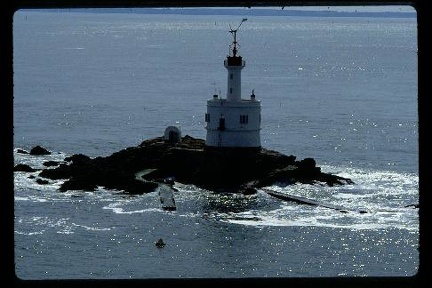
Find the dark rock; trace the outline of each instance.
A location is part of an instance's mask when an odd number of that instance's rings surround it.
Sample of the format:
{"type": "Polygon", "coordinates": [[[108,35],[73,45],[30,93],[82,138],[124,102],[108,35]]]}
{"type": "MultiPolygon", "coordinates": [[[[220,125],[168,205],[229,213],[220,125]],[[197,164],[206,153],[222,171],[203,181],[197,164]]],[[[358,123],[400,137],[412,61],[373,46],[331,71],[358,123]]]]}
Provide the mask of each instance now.
{"type": "Polygon", "coordinates": [[[314,171],[316,167],[316,161],[312,158],[306,158],[300,161],[297,161],[295,164],[298,168],[299,169],[303,171],[314,171]]]}
{"type": "Polygon", "coordinates": [[[17,153],[24,154],[29,154],[29,152],[22,149],[17,149],[17,153]]]}
{"type": "Polygon", "coordinates": [[[91,159],[90,157],[82,154],[75,154],[69,157],[66,157],[64,160],[67,162],[73,162],[77,164],[84,164],[88,163],[91,159]]]}
{"type": "Polygon", "coordinates": [[[33,155],[50,155],[51,153],[51,152],[44,148],[40,146],[36,146],[34,147],[30,150],[30,154],[33,155]]]}
{"type": "Polygon", "coordinates": [[[186,135],[178,142],[164,141],[163,136],[147,140],[135,147],[130,147],[114,153],[110,156],[93,158],[80,154],[74,155],[65,159],[69,163],[61,164],[55,168],[42,170],[39,176],[50,179],[66,179],[60,188],[61,191],[72,190],[83,190],[94,191],[99,185],[108,189],[122,190],[130,194],[139,194],[153,191],[158,187],[158,183],[173,185],[173,180],[185,184],[191,184],[206,189],[216,191],[231,191],[249,194],[254,193],[257,188],[266,186],[276,183],[292,184],[297,182],[313,184],[317,182],[321,182],[331,186],[336,185],[351,184],[352,180],[321,172],[313,158],[307,158],[296,162],[296,157],[292,155],[288,156],[281,153],[263,148],[218,148],[206,147],[204,139],[197,139],[186,135]],[[137,172],[153,169],[150,173],[145,174],[141,177],[137,177],[137,172]]]}
{"type": "Polygon", "coordinates": [[[15,164],[14,171],[29,172],[33,172],[37,171],[37,170],[26,164],[17,164],[16,166],[15,164]]]}
{"type": "Polygon", "coordinates": [[[70,178],[72,174],[79,174],[79,171],[74,171],[78,169],[77,168],[70,165],[64,164],[60,164],[59,166],[53,169],[46,169],[42,170],[39,174],[40,177],[48,178],[53,180],[64,179],[70,178]]]}
{"type": "Polygon", "coordinates": [[[250,187],[248,187],[244,189],[240,189],[240,192],[244,195],[252,195],[257,193],[257,189],[250,187]]]}
{"type": "Polygon", "coordinates": [[[47,161],[42,164],[47,167],[58,166],[59,164],[59,162],[57,161],[47,161]]]}
{"type": "Polygon", "coordinates": [[[60,186],[59,191],[64,192],[68,191],[69,190],[80,190],[91,191],[95,191],[97,187],[98,186],[93,183],[88,181],[78,176],[79,177],[73,177],[66,181],[60,186]]]}
{"type": "Polygon", "coordinates": [[[154,191],[159,185],[158,183],[149,181],[143,182],[135,179],[131,179],[128,181],[120,185],[106,186],[105,187],[109,189],[113,189],[124,190],[126,194],[139,194],[148,193],[154,191]]]}
{"type": "Polygon", "coordinates": [[[43,185],[47,184],[50,182],[48,181],[43,179],[37,178],[36,181],[36,183],[43,185]]]}

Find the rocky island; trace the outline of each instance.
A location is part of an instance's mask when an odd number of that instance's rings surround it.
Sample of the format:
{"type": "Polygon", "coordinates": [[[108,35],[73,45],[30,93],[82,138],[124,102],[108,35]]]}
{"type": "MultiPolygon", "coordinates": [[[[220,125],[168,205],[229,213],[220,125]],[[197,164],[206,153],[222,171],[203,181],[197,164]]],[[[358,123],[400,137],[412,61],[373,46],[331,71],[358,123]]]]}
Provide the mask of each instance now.
{"type": "MultiPolygon", "coordinates": [[[[144,141],[137,146],[124,149],[105,157],[99,157],[91,158],[82,154],[75,154],[66,158],[57,167],[52,167],[53,163],[44,163],[47,168],[41,170],[39,174],[39,182],[43,183],[40,178],[54,180],[65,179],[59,190],[63,191],[74,190],[93,191],[99,186],[108,189],[120,190],[130,194],[141,194],[155,191],[162,184],[177,182],[194,185],[201,188],[217,192],[219,191],[250,194],[255,192],[259,188],[275,184],[287,185],[297,183],[320,183],[331,186],[336,185],[353,184],[353,180],[322,172],[313,158],[308,158],[298,161],[295,156],[281,153],[263,148],[230,148],[216,149],[205,145],[205,141],[187,135],[176,141],[167,140],[163,137],[158,137],[144,141]]],[[[46,154],[51,153],[38,146],[36,150],[38,154],[46,154]]],[[[25,171],[22,166],[16,165],[15,170],[25,171]]]]}

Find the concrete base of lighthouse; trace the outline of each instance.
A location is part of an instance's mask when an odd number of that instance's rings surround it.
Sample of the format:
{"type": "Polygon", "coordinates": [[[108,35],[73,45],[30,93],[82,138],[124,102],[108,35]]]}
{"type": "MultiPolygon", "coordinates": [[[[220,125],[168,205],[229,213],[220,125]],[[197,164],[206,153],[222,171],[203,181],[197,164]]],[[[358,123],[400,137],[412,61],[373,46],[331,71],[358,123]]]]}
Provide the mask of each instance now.
{"type": "Polygon", "coordinates": [[[261,113],[261,103],[253,98],[250,100],[231,101],[215,97],[207,102],[206,125],[206,145],[213,147],[261,147],[260,133],[261,113]]]}
{"type": "Polygon", "coordinates": [[[229,131],[207,130],[206,139],[206,145],[214,147],[261,147],[259,135],[259,131],[234,131],[236,130],[229,131]]]}

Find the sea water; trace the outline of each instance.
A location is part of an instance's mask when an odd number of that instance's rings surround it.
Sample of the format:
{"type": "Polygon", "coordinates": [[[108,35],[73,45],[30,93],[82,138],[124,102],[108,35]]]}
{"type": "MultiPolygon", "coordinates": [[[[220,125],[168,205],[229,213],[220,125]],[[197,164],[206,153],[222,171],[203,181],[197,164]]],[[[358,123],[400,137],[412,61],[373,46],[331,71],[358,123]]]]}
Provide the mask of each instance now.
{"type": "Polygon", "coordinates": [[[62,193],[57,190],[62,181],[51,181],[44,185],[36,184],[37,172],[14,172],[14,227],[16,275],[22,279],[94,279],[301,277],[375,276],[410,276],[416,274],[419,263],[419,210],[410,206],[419,202],[417,86],[417,18],[353,17],[288,17],[241,15],[154,15],[139,13],[95,13],[91,11],[38,11],[22,10],[15,13],[13,26],[14,112],[14,163],[28,164],[34,168],[45,168],[42,163],[49,160],[59,161],[78,152],[92,157],[107,156],[122,149],[140,144],[143,140],[162,135],[168,125],[181,127],[182,134],[204,139],[206,102],[213,94],[226,95],[226,69],[222,66],[233,38],[228,27],[236,27],[244,16],[248,18],[237,34],[240,54],[247,63],[241,74],[243,97],[249,97],[252,90],[262,103],[262,146],[300,159],[313,157],[323,171],[352,179],[355,184],[331,187],[319,184],[271,185],[271,189],[347,208],[345,213],[319,206],[310,206],[281,201],[261,191],[254,195],[217,194],[189,185],[175,183],[177,211],[163,211],[156,191],[134,197],[100,187],[94,192],[72,191],[62,193]],[[17,149],[29,150],[38,144],[50,150],[52,155],[34,156],[17,153],[17,149]],[[161,237],[167,245],[159,250],[154,244],[161,237]]]}

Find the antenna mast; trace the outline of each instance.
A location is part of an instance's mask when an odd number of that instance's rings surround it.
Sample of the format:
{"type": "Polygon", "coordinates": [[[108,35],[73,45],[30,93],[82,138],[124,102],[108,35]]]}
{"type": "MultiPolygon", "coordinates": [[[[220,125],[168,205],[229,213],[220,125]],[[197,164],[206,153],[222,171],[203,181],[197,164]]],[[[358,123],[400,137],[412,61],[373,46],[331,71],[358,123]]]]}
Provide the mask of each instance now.
{"type": "Polygon", "coordinates": [[[236,57],[237,55],[237,51],[238,51],[237,47],[237,43],[236,34],[238,30],[242,24],[243,22],[247,21],[247,18],[243,18],[239,25],[235,30],[231,28],[231,24],[230,27],[230,33],[233,34],[233,43],[231,44],[232,50],[232,57],[236,57]]]}

